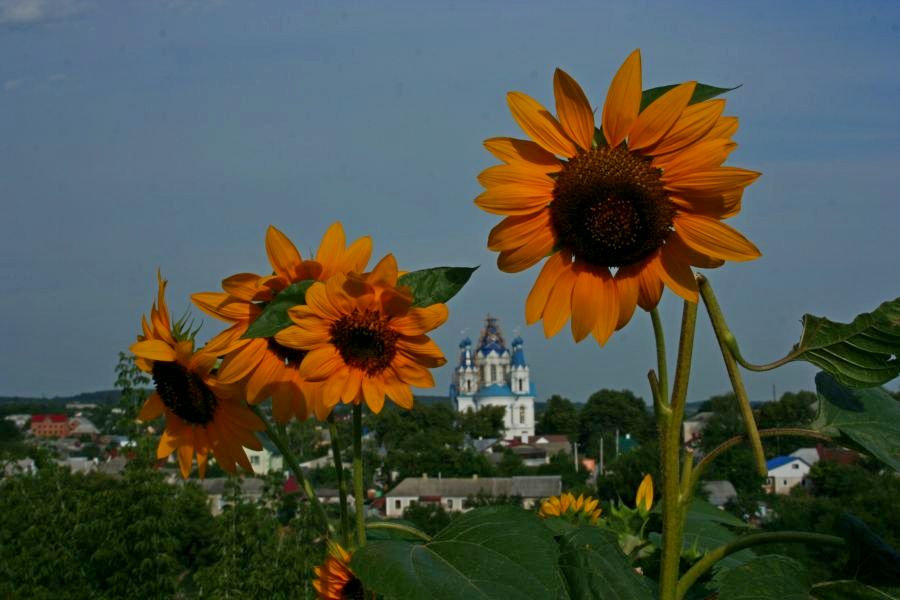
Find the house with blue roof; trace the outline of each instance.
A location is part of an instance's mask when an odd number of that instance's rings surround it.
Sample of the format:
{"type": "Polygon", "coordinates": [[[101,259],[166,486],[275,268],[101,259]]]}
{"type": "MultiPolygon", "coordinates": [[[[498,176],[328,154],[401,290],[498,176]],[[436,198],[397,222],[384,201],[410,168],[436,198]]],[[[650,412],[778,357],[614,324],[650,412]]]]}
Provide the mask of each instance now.
{"type": "Polygon", "coordinates": [[[463,339],[459,346],[459,359],[450,388],[450,396],[459,412],[470,410],[476,411],[483,406],[501,406],[505,408],[505,439],[534,435],[535,421],[534,407],[535,395],[535,386],[530,380],[530,370],[525,358],[522,338],[517,336],[508,348],[496,318],[488,315],[477,346],[468,338],[463,339]]]}
{"type": "Polygon", "coordinates": [[[769,493],[788,494],[792,488],[798,485],[804,486],[811,467],[807,462],[796,456],[779,456],[771,459],[766,462],[768,474],[766,489],[769,493]]]}

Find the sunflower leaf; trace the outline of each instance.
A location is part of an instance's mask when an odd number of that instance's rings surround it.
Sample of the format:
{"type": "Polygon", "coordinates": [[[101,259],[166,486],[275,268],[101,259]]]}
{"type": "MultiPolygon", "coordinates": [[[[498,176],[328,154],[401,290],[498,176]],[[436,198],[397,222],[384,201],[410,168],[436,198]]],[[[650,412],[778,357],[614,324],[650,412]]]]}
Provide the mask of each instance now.
{"type": "Polygon", "coordinates": [[[271,301],[266,305],[263,311],[248,328],[242,339],[263,338],[271,337],[292,324],[288,311],[292,307],[305,304],[306,292],[314,282],[313,280],[305,280],[293,284],[282,291],[271,301]]]}
{"type": "Polygon", "coordinates": [[[442,600],[530,598],[556,600],[560,597],[561,585],[556,564],[559,551],[552,534],[534,514],[518,508],[494,506],[477,509],[458,517],[427,544],[416,544],[399,540],[373,542],[354,552],[351,564],[354,573],[366,588],[389,600],[432,598],[442,600]]]}
{"type": "MultiPolygon", "coordinates": [[[[698,83],[688,105],[701,102],[715,97],[738,88],[739,86],[728,88],[719,87],[698,83]]],[[[674,84],[644,90],[642,94],[640,110],[642,111],[654,101],[671,89],[678,86],[674,84]]]]}
{"type": "Polygon", "coordinates": [[[719,600],[808,600],[811,584],[805,567],[795,560],[787,557],[773,554],[759,557],[739,566],[729,570],[722,576],[719,591],[719,600]]]}
{"type": "Polygon", "coordinates": [[[649,579],[637,574],[620,548],[615,532],[594,527],[582,527],[563,536],[561,542],[560,567],[566,582],[570,598],[615,598],[623,600],[648,600],[654,597],[653,589],[649,579]]]}
{"type": "Polygon", "coordinates": [[[820,372],[815,379],[819,400],[819,412],[811,427],[835,438],[839,443],[865,451],[900,472],[900,403],[882,388],[852,389],[845,387],[829,373],[820,372]]]}
{"type": "Polygon", "coordinates": [[[860,314],[848,324],[834,322],[826,318],[807,314],[803,316],[803,334],[791,353],[792,360],[803,360],[811,363],[830,373],[843,385],[855,388],[878,386],[900,375],[900,297],[882,304],[872,312],[860,314]]]}
{"type": "Polygon", "coordinates": [[[437,267],[407,273],[401,276],[398,281],[398,285],[412,288],[414,299],[413,307],[423,307],[439,303],[445,303],[459,292],[468,281],[472,274],[479,267],[437,267]]]}

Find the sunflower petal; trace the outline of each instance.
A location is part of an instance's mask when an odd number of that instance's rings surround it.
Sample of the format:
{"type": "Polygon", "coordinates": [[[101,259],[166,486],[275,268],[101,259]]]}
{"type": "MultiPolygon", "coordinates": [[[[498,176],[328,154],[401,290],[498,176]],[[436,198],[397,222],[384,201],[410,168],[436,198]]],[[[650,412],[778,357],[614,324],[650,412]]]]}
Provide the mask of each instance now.
{"type": "Polygon", "coordinates": [[[619,315],[619,299],[617,285],[612,276],[607,272],[601,272],[600,280],[602,284],[601,290],[595,301],[600,308],[599,317],[592,332],[593,336],[598,342],[603,347],[615,330],[619,315]]]}
{"type": "Polygon", "coordinates": [[[717,138],[700,142],[683,151],[662,157],[653,160],[652,165],[663,170],[662,180],[664,184],[671,182],[676,185],[679,178],[697,172],[719,167],[738,145],[723,138],[717,138]]]}
{"type": "Polygon", "coordinates": [[[711,130],[706,135],[703,139],[726,138],[731,138],[737,131],[739,127],[739,121],[738,117],[730,116],[721,116],[711,130]]]}
{"type": "Polygon", "coordinates": [[[550,294],[543,315],[543,325],[545,337],[550,338],[558,333],[570,318],[572,311],[572,292],[577,276],[569,264],[562,272],[556,281],[550,294]]]}
{"type": "Polygon", "coordinates": [[[653,256],[633,267],[637,273],[639,285],[638,304],[643,309],[649,311],[656,307],[660,301],[663,290],[663,282],[660,275],[661,267],[659,264],[659,252],[656,252],[653,256]]]}
{"type": "Polygon", "coordinates": [[[557,252],[547,260],[537,278],[526,300],[525,311],[527,324],[531,325],[540,320],[545,310],[552,289],[565,268],[565,260],[562,252],[557,252]]]}
{"type": "Polygon", "coordinates": [[[600,308],[598,304],[603,288],[600,276],[588,269],[577,271],[577,277],[572,294],[572,317],[571,326],[574,342],[581,342],[594,328],[599,317],[600,308]]]}
{"type": "Polygon", "coordinates": [[[413,308],[409,310],[408,314],[402,317],[391,319],[390,323],[390,327],[403,335],[410,336],[415,336],[426,333],[442,325],[448,319],[448,310],[445,304],[435,304],[427,307],[417,308],[413,308]]]}
{"type": "Polygon", "coordinates": [[[409,409],[413,408],[413,396],[409,386],[398,379],[385,380],[385,393],[393,402],[402,408],[409,409]]]}
{"type": "Polygon", "coordinates": [[[545,150],[535,142],[528,140],[522,140],[514,138],[498,137],[485,140],[484,147],[497,158],[507,164],[521,168],[533,170],[539,173],[551,173],[560,171],[563,167],[562,162],[552,153],[545,150]]]}
{"type": "Polygon", "coordinates": [[[339,260],[345,249],[346,239],[341,222],[335,222],[326,231],[319,246],[316,256],[316,261],[322,264],[324,272],[328,272],[335,262],[339,260]]]}
{"type": "Polygon", "coordinates": [[[287,279],[292,279],[297,268],[301,264],[302,260],[300,253],[295,246],[286,235],[270,224],[266,232],[265,245],[268,259],[276,274],[287,279]]]}
{"type": "Polygon", "coordinates": [[[514,118],[526,134],[548,152],[569,158],[575,156],[577,148],[565,133],[557,120],[539,103],[528,95],[521,92],[509,92],[506,97],[511,112],[514,118]]]}
{"type": "Polygon", "coordinates": [[[651,146],[664,137],[681,116],[687,106],[696,87],[696,82],[691,81],[681,84],[670,90],[654,101],[638,116],[629,133],[628,142],[630,150],[640,150],[651,146]]]}
{"type": "Polygon", "coordinates": [[[327,379],[333,375],[341,369],[345,367],[343,360],[334,346],[330,344],[310,351],[304,359],[300,367],[300,375],[305,379],[311,381],[322,381],[327,379]]]}
{"type": "Polygon", "coordinates": [[[193,303],[204,312],[216,318],[230,322],[251,320],[257,317],[261,312],[260,307],[252,303],[238,299],[225,293],[196,293],[191,296],[193,303]]]}
{"type": "Polygon", "coordinates": [[[520,216],[511,216],[504,219],[491,230],[488,239],[488,249],[496,251],[515,249],[530,243],[541,231],[550,229],[550,210],[544,210],[538,213],[520,216]]]}
{"type": "Polygon", "coordinates": [[[163,414],[165,407],[159,394],[154,391],[146,400],[142,406],[137,418],[144,422],[153,420],[159,417],[163,414]]]}
{"type": "Polygon", "coordinates": [[[620,68],[610,84],[602,112],[601,121],[603,132],[610,147],[616,147],[626,138],[639,113],[642,93],[641,84],[641,59],[639,49],[632,52],[620,68]]]}
{"type": "Polygon", "coordinates": [[[364,399],[367,405],[372,412],[377,414],[382,408],[384,403],[385,389],[384,381],[380,378],[367,378],[362,381],[362,391],[364,399]]]}
{"type": "Polygon", "coordinates": [[[132,353],[141,358],[157,361],[172,362],[176,360],[177,356],[175,349],[164,341],[160,340],[145,340],[131,345],[129,348],[132,353]]]}
{"type": "Polygon", "coordinates": [[[677,294],[688,301],[697,303],[698,299],[698,290],[696,278],[691,268],[689,257],[676,245],[665,244],[660,250],[658,261],[660,267],[659,274],[664,283],[677,294]]]}
{"type": "Polygon", "coordinates": [[[761,254],[755,245],[733,228],[715,219],[699,215],[677,214],[674,220],[676,229],[682,241],[689,247],[696,251],[714,258],[735,261],[746,261],[758,258],[761,254]]]}
{"type": "Polygon", "coordinates": [[[555,184],[554,180],[544,173],[518,165],[510,165],[504,164],[491,166],[480,173],[477,178],[480,184],[485,188],[509,184],[521,184],[536,188],[545,188],[551,192],[555,184]]]}
{"type": "Polygon", "coordinates": [[[508,184],[492,187],[481,193],[474,201],[477,206],[486,212],[503,215],[526,215],[540,211],[549,205],[553,199],[551,191],[529,186],[525,184],[518,183],[516,184],[508,184]]]}
{"type": "Polygon", "coordinates": [[[595,129],[594,114],[589,102],[582,89],[574,79],[562,70],[557,68],[554,74],[554,94],[556,102],[557,113],[562,127],[570,139],[583,149],[588,151],[592,146],[595,129]]]}
{"type": "Polygon", "coordinates": [[[501,271],[513,273],[522,271],[527,269],[544,259],[552,250],[555,244],[555,240],[552,231],[546,228],[540,232],[528,243],[518,248],[501,251],[496,262],[501,271]]]}
{"type": "Polygon", "coordinates": [[[260,276],[252,273],[240,273],[230,276],[222,281],[222,287],[225,292],[234,297],[248,302],[258,300],[267,300],[271,298],[272,294],[272,290],[265,286],[260,285],[260,276]]]}
{"type": "Polygon", "coordinates": [[[759,172],[733,167],[719,167],[711,169],[693,172],[679,177],[676,181],[666,182],[665,189],[676,193],[683,192],[701,195],[706,194],[719,194],[743,188],[751,184],[760,176],[759,172]]]}
{"type": "Polygon", "coordinates": [[[617,330],[622,329],[631,319],[636,308],[640,287],[640,278],[637,273],[637,269],[625,267],[618,270],[615,277],[616,286],[618,294],[618,299],[619,311],[615,328],[617,330]]]}
{"type": "Polygon", "coordinates": [[[656,156],[679,151],[699,141],[711,131],[724,110],[726,100],[714,99],[687,106],[681,116],[663,138],[656,143],[647,153],[656,156]]]}

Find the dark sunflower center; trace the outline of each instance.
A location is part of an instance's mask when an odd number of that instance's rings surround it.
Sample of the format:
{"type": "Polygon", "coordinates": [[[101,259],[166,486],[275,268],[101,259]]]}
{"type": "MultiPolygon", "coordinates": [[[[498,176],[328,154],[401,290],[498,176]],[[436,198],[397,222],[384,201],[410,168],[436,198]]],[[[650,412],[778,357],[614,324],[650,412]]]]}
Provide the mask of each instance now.
{"type": "Polygon", "coordinates": [[[214,415],[217,404],[217,400],[214,394],[198,375],[190,372],[178,363],[156,361],[152,369],[152,375],[156,389],[164,405],[173,413],[188,423],[194,425],[205,425],[213,420],[214,415]]]}
{"type": "Polygon", "coordinates": [[[341,596],[342,600],[365,600],[365,591],[360,581],[356,577],[352,577],[346,584],[341,592],[341,596]]]}
{"type": "Polygon", "coordinates": [[[396,341],[400,335],[390,328],[387,319],[375,311],[360,311],[356,309],[350,314],[344,316],[332,324],[331,329],[332,341],[346,365],[362,370],[368,375],[377,375],[389,366],[397,352],[396,341]]]}
{"type": "Polygon", "coordinates": [[[651,166],[650,161],[623,148],[600,147],[579,155],[568,162],[557,178],[550,207],[552,224],[556,233],[560,248],[570,251],[575,257],[597,266],[618,267],[629,265],[646,257],[662,245],[671,232],[675,210],[664,189],[660,177],[661,171],[651,166]]]}
{"type": "Polygon", "coordinates": [[[268,348],[279,358],[284,361],[286,366],[297,368],[308,353],[307,351],[284,346],[276,342],[274,338],[268,338],[268,348]]]}

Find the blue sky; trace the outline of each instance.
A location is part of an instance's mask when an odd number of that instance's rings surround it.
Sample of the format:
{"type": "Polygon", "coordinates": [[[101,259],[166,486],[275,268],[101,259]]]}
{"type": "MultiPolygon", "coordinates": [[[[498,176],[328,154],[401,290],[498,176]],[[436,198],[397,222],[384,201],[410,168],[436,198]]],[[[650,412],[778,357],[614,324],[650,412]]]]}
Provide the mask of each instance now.
{"type": "MultiPolygon", "coordinates": [[[[340,219],[351,237],[373,235],[376,255],[393,252],[405,270],[448,264],[482,266],[464,292],[451,302],[451,319],[435,336],[453,364],[459,338],[477,335],[486,313],[497,315],[508,336],[521,332],[541,399],[555,392],[580,401],[600,387],[629,388],[647,398],[646,371],[654,365],[649,318],[642,313],[603,349],[589,340],[575,346],[567,332],[546,341],[539,326],[524,326],[524,300],[538,269],[515,275],[499,273],[485,238],[498,219],[474,208],[478,172],[495,162],[480,143],[496,135],[523,136],[506,110],[505,92],[521,90],[552,106],[552,70],[560,65],[580,82],[594,105],[601,105],[611,76],[632,49],[642,48],[645,88],[692,79],[723,86],[743,85],[728,95],[727,113],[742,118],[730,164],[764,172],[745,195],[742,214],[730,221],[762,249],[762,259],[707,272],[748,359],[763,363],[781,357],[800,336],[800,316],[807,312],[845,321],[900,293],[897,262],[900,251],[900,4],[893,2],[571,2],[317,2],[0,0],[0,395],[59,395],[112,387],[117,353],[131,344],[153,296],[157,266],[170,281],[170,304],[180,313],[192,292],[218,290],[221,278],[240,271],[265,272],[264,233],[269,223],[280,227],[305,251],[316,246],[327,225],[340,219]]],[[[707,321],[701,318],[689,397],[696,401],[729,388],[707,321]]],[[[813,367],[797,365],[745,377],[753,399],[812,386],[813,367]]],[[[661,308],[673,350],[681,303],[667,291],[661,308]]],[[[450,366],[437,371],[438,393],[446,393],[450,366]]],[[[217,333],[221,324],[207,317],[201,337],[217,333]]]]}

